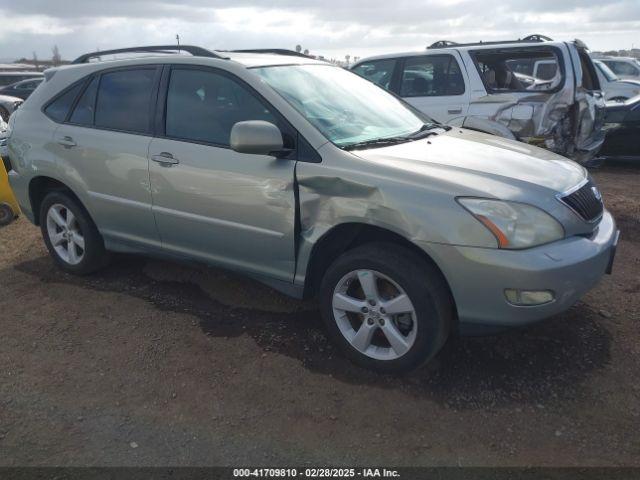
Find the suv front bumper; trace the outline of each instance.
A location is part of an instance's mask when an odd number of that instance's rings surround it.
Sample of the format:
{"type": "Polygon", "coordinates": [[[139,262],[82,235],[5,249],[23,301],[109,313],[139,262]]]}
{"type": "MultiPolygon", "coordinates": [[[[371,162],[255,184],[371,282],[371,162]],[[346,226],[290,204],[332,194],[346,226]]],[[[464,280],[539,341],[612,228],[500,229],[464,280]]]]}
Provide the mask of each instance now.
{"type": "Polygon", "coordinates": [[[589,290],[594,287],[610,267],[619,235],[614,219],[606,209],[592,237],[572,237],[546,245],[524,250],[505,250],[437,244],[426,244],[422,245],[442,270],[449,283],[456,305],[460,324],[463,329],[473,326],[512,327],[525,325],[559,313],[567,309],[589,290]],[[555,296],[554,301],[536,306],[517,306],[508,302],[505,296],[505,289],[538,290],[551,290],[555,296]]]}

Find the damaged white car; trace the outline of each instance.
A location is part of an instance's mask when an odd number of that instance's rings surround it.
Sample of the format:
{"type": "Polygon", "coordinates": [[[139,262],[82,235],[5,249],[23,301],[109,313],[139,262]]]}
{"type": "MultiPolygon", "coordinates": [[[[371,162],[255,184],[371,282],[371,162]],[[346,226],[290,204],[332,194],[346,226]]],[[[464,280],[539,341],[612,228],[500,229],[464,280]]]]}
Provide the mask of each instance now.
{"type": "Polygon", "coordinates": [[[352,67],[353,71],[401,97],[415,107],[441,122],[497,135],[542,147],[585,164],[596,156],[604,140],[603,122],[605,102],[595,68],[586,46],[579,40],[567,42],[555,41],[537,34],[516,41],[461,44],[445,41],[436,42],[425,51],[385,55],[363,59],[352,67]]]}

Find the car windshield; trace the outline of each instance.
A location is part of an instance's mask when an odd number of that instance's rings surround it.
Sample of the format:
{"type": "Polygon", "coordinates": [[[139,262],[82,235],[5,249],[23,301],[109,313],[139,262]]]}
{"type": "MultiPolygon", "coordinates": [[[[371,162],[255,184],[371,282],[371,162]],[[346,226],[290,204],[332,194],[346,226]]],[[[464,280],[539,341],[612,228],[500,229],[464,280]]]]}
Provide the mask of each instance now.
{"type": "Polygon", "coordinates": [[[619,79],[615,73],[605,64],[604,63],[599,61],[595,61],[596,66],[609,82],[620,80],[619,79]]]}
{"type": "Polygon", "coordinates": [[[399,140],[422,130],[438,126],[433,120],[408,106],[403,102],[379,87],[355,74],[338,67],[327,65],[288,65],[263,67],[253,69],[259,76],[303,115],[327,138],[337,146],[347,148],[360,144],[391,139],[399,140]]]}

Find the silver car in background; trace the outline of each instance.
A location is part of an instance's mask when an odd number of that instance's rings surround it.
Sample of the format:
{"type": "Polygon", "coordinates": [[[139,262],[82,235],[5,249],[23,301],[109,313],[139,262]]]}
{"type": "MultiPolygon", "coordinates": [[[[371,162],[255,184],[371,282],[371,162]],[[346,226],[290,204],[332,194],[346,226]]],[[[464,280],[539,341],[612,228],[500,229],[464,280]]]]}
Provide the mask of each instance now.
{"type": "Polygon", "coordinates": [[[71,65],[46,72],[46,80],[10,119],[9,143],[10,180],[25,216],[39,226],[54,262],[69,273],[86,274],[106,265],[110,252],[137,252],[194,260],[242,272],[294,297],[317,297],[327,331],[346,356],[361,366],[387,372],[407,371],[435,356],[453,330],[473,331],[526,325],[568,309],[610,269],[618,234],[614,220],[604,206],[599,191],[583,167],[544,149],[480,132],[440,125],[379,87],[342,68],[301,55],[213,52],[197,47],[180,46],[194,56],[159,54],[175,47],[164,46],[126,49],[148,56],[90,63],[94,56],[107,57],[108,51],[85,55],[71,65]]]}
{"type": "Polygon", "coordinates": [[[605,134],[603,127],[605,103],[597,76],[586,46],[579,40],[569,42],[555,41],[539,35],[533,35],[515,41],[462,44],[446,41],[436,42],[424,51],[381,55],[360,60],[351,68],[354,72],[397,94],[409,103],[440,122],[488,133],[542,147],[585,164],[595,157],[603,143],[605,134]]]}

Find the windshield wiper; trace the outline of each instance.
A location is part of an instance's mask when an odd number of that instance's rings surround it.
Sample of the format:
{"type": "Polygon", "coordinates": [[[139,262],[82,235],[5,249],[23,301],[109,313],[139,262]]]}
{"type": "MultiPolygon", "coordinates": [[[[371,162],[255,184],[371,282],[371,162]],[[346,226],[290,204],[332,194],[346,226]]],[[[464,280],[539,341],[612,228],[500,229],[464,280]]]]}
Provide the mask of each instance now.
{"type": "Polygon", "coordinates": [[[398,137],[381,138],[363,141],[347,145],[341,148],[345,150],[351,150],[370,147],[380,147],[385,146],[392,145],[405,142],[412,141],[412,139],[406,136],[400,136],[398,137]]]}
{"type": "Polygon", "coordinates": [[[413,141],[425,138],[431,135],[436,135],[439,133],[434,130],[441,129],[447,131],[452,127],[433,123],[425,124],[417,131],[408,135],[384,138],[380,138],[358,142],[341,147],[345,150],[351,150],[370,147],[379,147],[397,144],[400,143],[413,141]]]}
{"type": "Polygon", "coordinates": [[[444,129],[442,130],[448,131],[451,127],[434,123],[425,124],[417,131],[405,137],[412,140],[422,139],[420,138],[425,138],[431,135],[435,135],[439,134],[434,130],[440,129],[444,129]]]}

